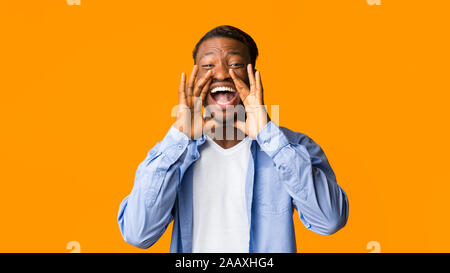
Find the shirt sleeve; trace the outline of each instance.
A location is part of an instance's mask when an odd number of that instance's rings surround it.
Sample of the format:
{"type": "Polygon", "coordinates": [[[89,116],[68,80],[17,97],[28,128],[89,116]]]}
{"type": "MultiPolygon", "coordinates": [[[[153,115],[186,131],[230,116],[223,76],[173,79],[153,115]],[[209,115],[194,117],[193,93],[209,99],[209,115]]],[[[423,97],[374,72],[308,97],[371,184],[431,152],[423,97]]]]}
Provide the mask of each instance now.
{"type": "Polygon", "coordinates": [[[311,138],[306,138],[300,143],[290,143],[280,128],[274,123],[270,121],[258,134],[256,139],[262,150],[268,154],[274,162],[277,171],[287,191],[291,196],[293,200],[293,204],[298,211],[300,219],[305,227],[319,234],[328,235],[335,233],[346,224],[348,217],[348,200],[346,195],[342,188],[337,184],[335,176],[322,149],[311,138]]]}
{"type": "Polygon", "coordinates": [[[162,141],[156,144],[148,153],[144,161],[140,163],[137,169],[133,188],[131,192],[120,204],[118,216],[118,222],[121,233],[125,241],[139,248],[147,248],[154,244],[162,235],[174,216],[172,211],[176,200],[176,192],[178,183],[181,178],[179,167],[184,162],[183,159],[186,153],[187,147],[192,141],[184,134],[176,128],[172,126],[162,141]]]}

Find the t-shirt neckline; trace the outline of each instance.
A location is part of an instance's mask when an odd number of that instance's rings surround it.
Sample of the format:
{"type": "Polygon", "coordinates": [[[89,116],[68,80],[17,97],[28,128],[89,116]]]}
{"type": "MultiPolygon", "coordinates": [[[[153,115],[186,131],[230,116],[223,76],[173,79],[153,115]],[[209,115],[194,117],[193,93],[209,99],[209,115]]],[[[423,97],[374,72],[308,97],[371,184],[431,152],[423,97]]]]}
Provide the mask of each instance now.
{"type": "Polygon", "coordinates": [[[211,146],[222,153],[226,154],[234,152],[234,151],[239,149],[242,146],[249,142],[250,138],[251,137],[247,136],[245,138],[235,145],[231,147],[226,149],[222,147],[218,144],[210,137],[207,134],[206,136],[206,141],[211,144],[211,146]]]}

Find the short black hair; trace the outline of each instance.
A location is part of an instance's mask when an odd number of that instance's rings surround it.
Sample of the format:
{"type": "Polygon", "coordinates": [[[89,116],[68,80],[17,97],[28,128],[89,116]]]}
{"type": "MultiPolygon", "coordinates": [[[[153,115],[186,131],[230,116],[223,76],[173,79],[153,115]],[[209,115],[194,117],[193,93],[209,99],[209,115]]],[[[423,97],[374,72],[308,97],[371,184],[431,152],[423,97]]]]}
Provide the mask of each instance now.
{"type": "Polygon", "coordinates": [[[196,62],[196,57],[200,46],[202,42],[208,39],[216,37],[224,37],[234,39],[244,43],[247,47],[250,55],[251,63],[254,68],[258,54],[258,49],[256,44],[252,37],[243,31],[235,27],[228,25],[222,25],[217,27],[216,27],[206,33],[197,43],[193,51],[194,65],[196,62]]]}

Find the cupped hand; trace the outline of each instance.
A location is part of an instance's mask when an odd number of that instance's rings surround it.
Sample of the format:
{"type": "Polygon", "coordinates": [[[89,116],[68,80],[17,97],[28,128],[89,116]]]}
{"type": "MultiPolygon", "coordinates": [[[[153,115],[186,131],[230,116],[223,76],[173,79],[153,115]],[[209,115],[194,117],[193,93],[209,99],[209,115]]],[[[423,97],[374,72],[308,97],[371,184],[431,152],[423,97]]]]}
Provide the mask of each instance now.
{"type": "Polygon", "coordinates": [[[194,65],[186,87],[186,76],[184,72],[181,75],[181,79],[178,91],[178,105],[175,122],[173,126],[185,134],[192,139],[197,139],[210,127],[214,125],[214,123],[211,119],[205,120],[202,114],[202,108],[211,83],[212,77],[211,71],[208,71],[203,77],[197,78],[198,74],[198,66],[194,65]]]}
{"type": "Polygon", "coordinates": [[[245,122],[239,120],[235,121],[235,127],[237,128],[255,140],[258,133],[270,120],[263,102],[263,91],[260,73],[259,71],[253,72],[252,64],[248,64],[247,69],[250,87],[234,73],[233,69],[228,70],[233,80],[246,111],[246,118],[245,122]]]}

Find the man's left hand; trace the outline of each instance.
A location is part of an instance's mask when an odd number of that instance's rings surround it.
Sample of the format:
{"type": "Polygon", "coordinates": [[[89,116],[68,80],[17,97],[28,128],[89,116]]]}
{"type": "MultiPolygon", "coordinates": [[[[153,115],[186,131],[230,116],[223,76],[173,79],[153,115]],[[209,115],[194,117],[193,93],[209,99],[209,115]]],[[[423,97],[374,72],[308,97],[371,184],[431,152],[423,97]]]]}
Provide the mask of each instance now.
{"type": "Polygon", "coordinates": [[[263,103],[263,90],[259,71],[253,72],[253,68],[251,64],[247,64],[247,69],[249,80],[250,90],[246,83],[237,76],[232,69],[228,70],[233,80],[246,111],[246,122],[237,120],[234,126],[252,138],[255,139],[260,130],[270,121],[270,118],[263,103]]]}

